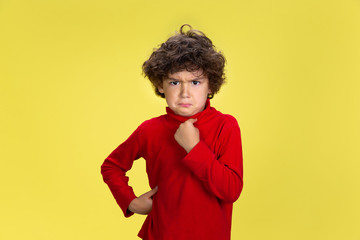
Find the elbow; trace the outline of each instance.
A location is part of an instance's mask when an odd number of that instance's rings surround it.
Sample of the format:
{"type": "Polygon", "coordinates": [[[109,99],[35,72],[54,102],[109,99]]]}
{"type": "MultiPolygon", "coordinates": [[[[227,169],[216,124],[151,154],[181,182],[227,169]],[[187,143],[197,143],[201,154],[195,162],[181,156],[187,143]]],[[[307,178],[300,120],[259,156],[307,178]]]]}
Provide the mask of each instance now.
{"type": "Polygon", "coordinates": [[[106,183],[107,167],[103,165],[101,165],[100,170],[100,172],[102,176],[104,182],[106,183]]]}
{"type": "Polygon", "coordinates": [[[111,173],[111,172],[113,168],[111,165],[111,163],[106,159],[103,163],[100,168],[100,172],[103,178],[103,180],[105,183],[109,180],[111,173]]]}
{"type": "Polygon", "coordinates": [[[100,167],[100,172],[104,177],[104,172],[105,174],[108,168],[106,161],[106,159],[100,167]]]}
{"type": "Polygon", "coordinates": [[[243,188],[243,183],[242,179],[241,179],[235,195],[234,194],[233,202],[235,202],[239,198],[243,188]]]}
{"type": "Polygon", "coordinates": [[[237,178],[233,184],[229,184],[227,190],[227,194],[224,194],[224,198],[222,200],[227,203],[233,203],[239,199],[237,198],[239,198],[243,188],[243,180],[240,178],[237,178]]]}

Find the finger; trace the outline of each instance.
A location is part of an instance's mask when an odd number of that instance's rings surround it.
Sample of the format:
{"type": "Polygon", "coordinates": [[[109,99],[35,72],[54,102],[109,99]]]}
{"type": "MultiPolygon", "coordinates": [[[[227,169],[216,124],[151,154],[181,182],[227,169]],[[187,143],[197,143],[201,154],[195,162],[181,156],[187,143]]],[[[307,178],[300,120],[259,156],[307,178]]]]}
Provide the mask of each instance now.
{"type": "Polygon", "coordinates": [[[156,187],[144,194],[146,195],[146,196],[150,198],[151,197],[157,192],[158,188],[158,186],[156,186],[156,187]]]}
{"type": "Polygon", "coordinates": [[[197,119],[193,119],[191,118],[186,121],[193,124],[197,121],[197,119]]]}

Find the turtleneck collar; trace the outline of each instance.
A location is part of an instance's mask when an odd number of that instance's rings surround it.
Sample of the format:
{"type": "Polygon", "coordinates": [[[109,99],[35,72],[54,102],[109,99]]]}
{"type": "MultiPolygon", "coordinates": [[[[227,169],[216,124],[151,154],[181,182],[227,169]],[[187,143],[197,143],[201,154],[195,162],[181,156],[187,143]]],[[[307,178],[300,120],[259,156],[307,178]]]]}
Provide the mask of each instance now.
{"type": "Polygon", "coordinates": [[[168,107],[166,107],[167,117],[181,123],[191,118],[196,119],[197,119],[197,121],[196,123],[198,124],[205,120],[205,117],[210,113],[213,108],[210,105],[210,101],[211,100],[207,99],[204,110],[191,116],[185,117],[187,116],[182,116],[175,114],[175,112],[171,109],[168,107]]]}

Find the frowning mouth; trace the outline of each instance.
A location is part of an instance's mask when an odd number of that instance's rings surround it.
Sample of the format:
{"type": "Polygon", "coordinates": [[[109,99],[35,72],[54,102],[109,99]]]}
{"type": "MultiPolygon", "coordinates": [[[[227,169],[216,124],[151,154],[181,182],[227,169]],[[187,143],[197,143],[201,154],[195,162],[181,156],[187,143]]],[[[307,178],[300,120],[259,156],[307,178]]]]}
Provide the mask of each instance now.
{"type": "Polygon", "coordinates": [[[189,107],[192,105],[189,103],[179,103],[178,105],[182,107],[189,107]]]}

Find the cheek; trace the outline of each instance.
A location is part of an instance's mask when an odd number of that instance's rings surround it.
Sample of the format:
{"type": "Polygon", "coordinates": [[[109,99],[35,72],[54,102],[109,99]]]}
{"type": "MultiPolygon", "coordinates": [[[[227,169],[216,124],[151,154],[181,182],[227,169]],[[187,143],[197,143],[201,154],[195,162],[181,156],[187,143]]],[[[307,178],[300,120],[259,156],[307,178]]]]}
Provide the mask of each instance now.
{"type": "Polygon", "coordinates": [[[175,91],[166,91],[165,93],[165,97],[168,104],[169,105],[170,105],[176,100],[176,96],[174,92],[175,91]]]}
{"type": "Polygon", "coordinates": [[[210,87],[206,87],[205,89],[204,87],[203,94],[204,95],[205,95],[207,99],[208,94],[212,93],[210,92],[212,91],[208,88],[210,87]]]}

